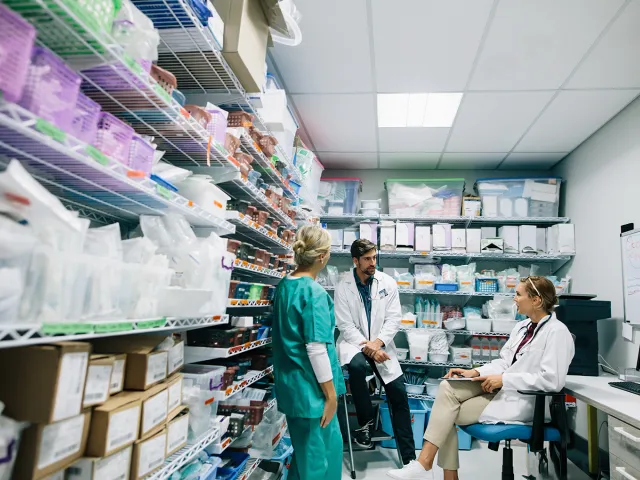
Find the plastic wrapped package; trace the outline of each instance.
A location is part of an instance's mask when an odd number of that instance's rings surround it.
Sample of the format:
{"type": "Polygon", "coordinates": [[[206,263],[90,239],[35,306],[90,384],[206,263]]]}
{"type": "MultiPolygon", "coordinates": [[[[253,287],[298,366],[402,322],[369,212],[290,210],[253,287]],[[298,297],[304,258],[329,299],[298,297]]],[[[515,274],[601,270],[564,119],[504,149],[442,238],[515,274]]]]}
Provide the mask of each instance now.
{"type": "Polygon", "coordinates": [[[158,48],[160,41],[159,33],[154,27],[153,22],[145,15],[129,0],[122,0],[122,3],[113,22],[112,29],[112,35],[116,42],[125,47],[125,52],[140,63],[148,74],[152,63],[158,59],[158,48]]]}
{"type": "Polygon", "coordinates": [[[433,331],[426,329],[416,329],[412,330],[408,330],[406,334],[409,346],[410,356],[411,360],[426,361],[428,357],[429,346],[434,333],[433,331]]]}
{"type": "Polygon", "coordinates": [[[101,227],[88,229],[85,239],[84,250],[85,254],[108,258],[123,261],[123,252],[121,238],[120,223],[116,223],[101,227]]]}
{"type": "Polygon", "coordinates": [[[470,292],[475,292],[475,276],[476,264],[472,263],[468,265],[457,266],[457,278],[459,286],[459,291],[470,292]]]}
{"type": "Polygon", "coordinates": [[[431,337],[429,344],[429,354],[449,354],[449,348],[452,342],[454,337],[442,331],[433,331],[431,337]]]}
{"type": "Polygon", "coordinates": [[[272,408],[264,416],[261,423],[255,429],[252,448],[250,450],[250,455],[255,458],[269,458],[273,457],[275,448],[278,442],[274,441],[283,431],[286,425],[285,415],[272,408]]]}
{"type": "MultiPolygon", "coordinates": [[[[194,173],[189,170],[185,169],[175,166],[171,164],[160,161],[153,165],[152,169],[152,173],[160,177],[166,181],[174,184],[179,183],[187,178],[194,173]]],[[[159,152],[156,149],[155,153],[159,152]]]]}
{"type": "Polygon", "coordinates": [[[499,293],[515,293],[517,286],[520,281],[520,276],[517,269],[512,268],[497,273],[498,282],[499,288],[499,293]]]}
{"type": "Polygon", "coordinates": [[[517,307],[511,296],[506,297],[504,296],[496,295],[493,299],[486,302],[482,308],[486,308],[486,316],[491,319],[507,319],[511,320],[515,319],[517,311],[517,307]]]}
{"type": "Polygon", "coordinates": [[[400,273],[395,270],[393,276],[398,286],[398,289],[402,290],[409,289],[414,289],[414,278],[412,274],[407,272],[405,273],[400,273]]]}
{"type": "Polygon", "coordinates": [[[449,264],[443,264],[441,270],[441,276],[440,283],[457,283],[457,267],[449,264]]]}
{"type": "Polygon", "coordinates": [[[215,402],[208,403],[211,397],[210,392],[203,390],[197,386],[188,385],[186,381],[183,385],[182,398],[182,403],[189,408],[189,439],[192,441],[198,439],[214,426],[214,415],[212,415],[212,406],[215,402]]]}
{"type": "Polygon", "coordinates": [[[188,177],[181,181],[177,185],[181,194],[201,207],[205,210],[220,218],[225,218],[227,206],[227,203],[231,198],[213,183],[213,179],[208,175],[204,175],[197,174],[188,177]]]}
{"type": "Polygon", "coordinates": [[[458,178],[451,179],[388,179],[386,183],[389,205],[389,213],[393,215],[418,216],[437,216],[441,215],[454,216],[460,215],[461,209],[462,195],[464,188],[464,179],[458,178]]]}

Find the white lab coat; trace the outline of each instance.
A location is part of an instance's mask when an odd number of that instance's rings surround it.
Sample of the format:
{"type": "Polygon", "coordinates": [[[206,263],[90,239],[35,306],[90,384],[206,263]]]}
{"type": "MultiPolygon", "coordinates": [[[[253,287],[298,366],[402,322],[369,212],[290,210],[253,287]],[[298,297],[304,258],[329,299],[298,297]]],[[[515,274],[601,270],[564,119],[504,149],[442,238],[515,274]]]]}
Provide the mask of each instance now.
{"type": "Polygon", "coordinates": [[[362,350],[361,342],[379,339],[385,343],[384,349],[391,359],[376,366],[385,384],[389,383],[402,375],[402,370],[398,361],[394,341],[394,337],[400,328],[401,310],[397,285],[394,279],[386,274],[376,271],[371,288],[372,303],[371,316],[371,332],[369,332],[368,323],[363,301],[357,287],[352,270],[338,286],[335,293],[335,310],[336,324],[340,334],[336,344],[340,363],[344,366],[350,363],[354,356],[362,350]]]}
{"type": "Polygon", "coordinates": [[[533,420],[535,397],[522,395],[516,391],[521,390],[557,392],[564,388],[569,367],[575,352],[574,340],[567,327],[553,315],[541,321],[535,332],[533,339],[520,350],[516,364],[512,362],[516,351],[526,333],[530,320],[519,322],[512,332],[509,340],[503,347],[500,353],[500,358],[476,369],[481,376],[498,374],[502,374],[503,387],[485,409],[480,417],[479,422],[489,424],[503,423],[530,424],[533,420]]]}

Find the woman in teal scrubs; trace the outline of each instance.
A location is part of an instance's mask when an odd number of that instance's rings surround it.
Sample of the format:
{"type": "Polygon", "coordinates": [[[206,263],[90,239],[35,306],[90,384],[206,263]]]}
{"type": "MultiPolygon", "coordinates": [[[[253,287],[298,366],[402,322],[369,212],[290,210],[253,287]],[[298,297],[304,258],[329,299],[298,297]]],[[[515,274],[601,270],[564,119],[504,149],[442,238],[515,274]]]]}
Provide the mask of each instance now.
{"type": "Polygon", "coordinates": [[[298,233],[293,246],[297,270],[279,283],[274,300],[273,341],[275,387],[279,410],[285,414],[294,450],[294,456],[288,476],[295,480],[336,480],[342,477],[342,437],[336,413],[338,396],[345,393],[345,385],[335,348],[334,338],[335,320],[332,300],[325,290],[314,279],[326,265],[330,257],[331,239],[327,231],[317,226],[304,226],[298,233]]]}

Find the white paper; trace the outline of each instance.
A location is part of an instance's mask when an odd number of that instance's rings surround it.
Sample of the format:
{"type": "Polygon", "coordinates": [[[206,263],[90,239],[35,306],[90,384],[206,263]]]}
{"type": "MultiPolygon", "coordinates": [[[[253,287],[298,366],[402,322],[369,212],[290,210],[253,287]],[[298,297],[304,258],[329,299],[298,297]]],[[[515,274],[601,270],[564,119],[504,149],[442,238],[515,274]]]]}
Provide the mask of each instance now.
{"type": "Polygon", "coordinates": [[[176,408],[181,405],[182,401],[183,376],[178,381],[167,389],[168,393],[168,412],[172,411],[176,408]]]}
{"type": "Polygon", "coordinates": [[[143,402],[143,411],[142,436],[167,419],[168,391],[165,389],[156,395],[143,402]]]}
{"type": "Polygon", "coordinates": [[[168,359],[168,374],[172,373],[181,367],[184,363],[184,341],[179,341],[169,350],[168,359]]]}
{"type": "Polygon", "coordinates": [[[119,359],[114,362],[111,378],[110,385],[110,394],[114,394],[119,392],[123,390],[124,373],[125,359],[119,359]]]}
{"type": "Polygon", "coordinates": [[[41,470],[57,462],[74,455],[80,451],[82,442],[82,437],[85,421],[85,415],[80,415],[48,425],[43,428],[39,449],[37,468],[41,470]]]}
{"type": "Polygon", "coordinates": [[[84,395],[83,407],[86,407],[106,402],[109,395],[112,367],[111,365],[89,365],[84,395]]]}
{"type": "Polygon", "coordinates": [[[168,426],[167,433],[167,452],[173,452],[177,447],[186,443],[188,437],[189,415],[184,415],[184,416],[173,422],[168,426]]]}
{"type": "Polygon", "coordinates": [[[55,422],[78,414],[81,409],[89,356],[89,352],[75,352],[63,354],[60,363],[60,370],[55,402],[54,401],[53,420],[55,422]]]}
{"type": "Polygon", "coordinates": [[[136,440],[138,435],[140,412],[140,405],[136,405],[135,407],[112,414],[110,417],[107,436],[107,451],[111,451],[136,440]]]}
{"type": "Polygon", "coordinates": [[[622,327],[622,334],[623,338],[632,342],[633,342],[633,326],[631,323],[623,322],[622,327]]]}
{"type": "Polygon", "coordinates": [[[150,385],[166,378],[167,374],[167,369],[168,355],[166,351],[161,351],[148,356],[148,363],[145,381],[145,385],[150,385]]]}
{"type": "Polygon", "coordinates": [[[149,473],[153,470],[161,466],[165,459],[166,441],[166,432],[151,439],[143,442],[139,444],[138,469],[138,476],[143,476],[149,473]]]}

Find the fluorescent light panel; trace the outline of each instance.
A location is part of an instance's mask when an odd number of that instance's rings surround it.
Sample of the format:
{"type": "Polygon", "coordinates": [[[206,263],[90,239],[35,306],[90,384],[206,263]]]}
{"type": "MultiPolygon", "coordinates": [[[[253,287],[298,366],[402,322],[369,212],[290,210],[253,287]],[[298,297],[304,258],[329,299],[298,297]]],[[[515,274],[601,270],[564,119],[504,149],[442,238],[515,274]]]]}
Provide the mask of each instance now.
{"type": "Polygon", "coordinates": [[[377,94],[378,127],[382,128],[397,127],[414,127],[443,128],[451,127],[457,113],[463,93],[419,93],[401,94],[377,94]]]}

